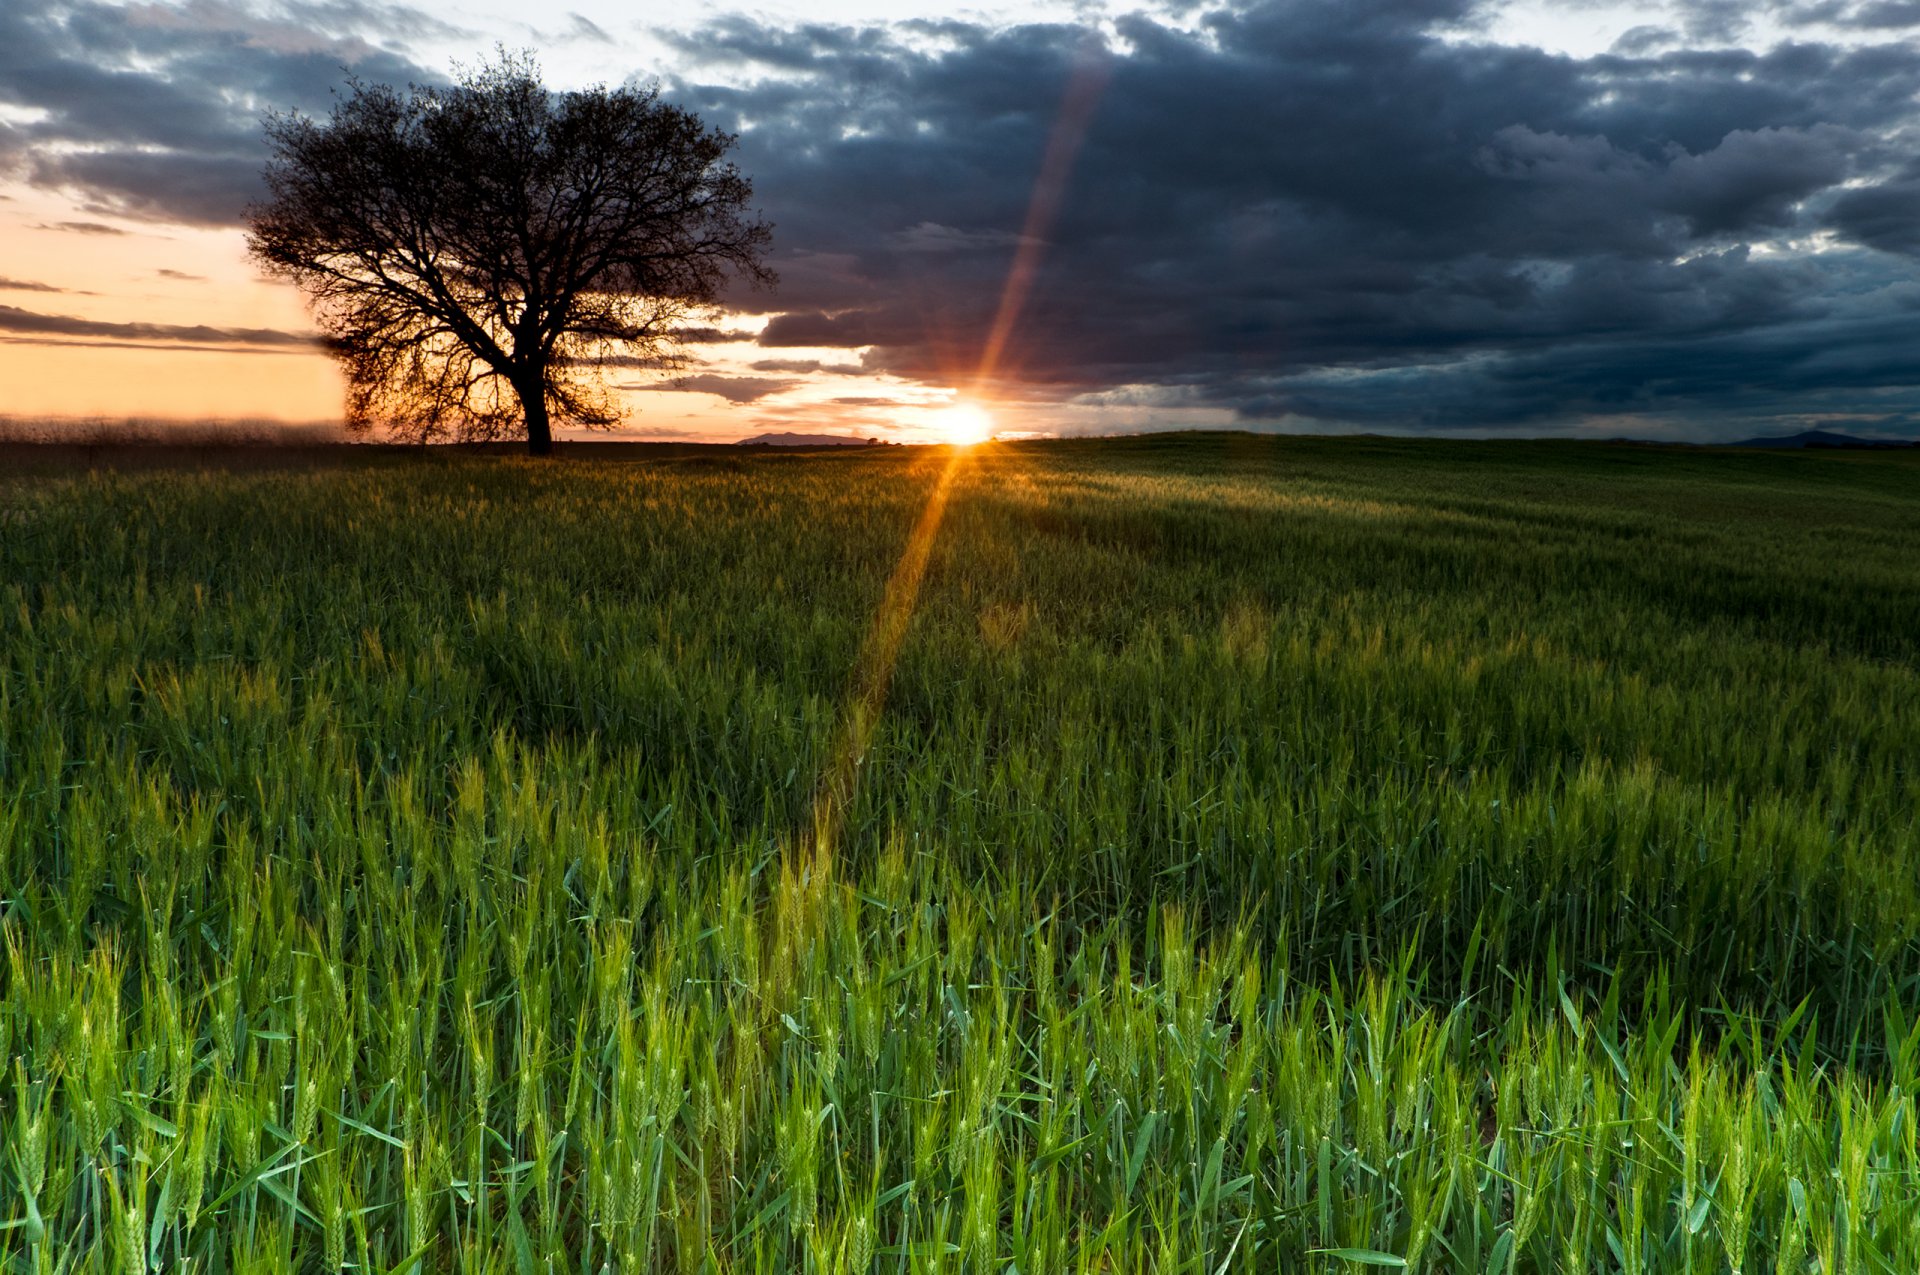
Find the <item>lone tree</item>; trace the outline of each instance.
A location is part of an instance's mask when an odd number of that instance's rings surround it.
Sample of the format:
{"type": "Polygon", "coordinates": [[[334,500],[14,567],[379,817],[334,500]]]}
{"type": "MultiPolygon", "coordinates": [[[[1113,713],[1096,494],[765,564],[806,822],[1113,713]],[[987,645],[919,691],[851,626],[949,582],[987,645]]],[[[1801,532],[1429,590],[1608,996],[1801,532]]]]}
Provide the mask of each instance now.
{"type": "Polygon", "coordinates": [[[607,366],[670,366],[687,323],[709,317],[730,275],[764,286],[774,281],[762,260],[771,229],[747,208],[752,184],[725,158],[736,140],[648,90],[626,88],[550,93],[530,57],[504,54],[448,88],[410,86],[406,92],[356,81],[325,122],[295,113],[268,117],[268,201],[248,209],[250,254],[270,273],[300,284],[348,377],[348,423],[357,430],[383,423],[410,439],[512,437],[523,427],[531,455],[550,454],[555,424],[609,427],[620,414],[599,373],[607,366]]]}

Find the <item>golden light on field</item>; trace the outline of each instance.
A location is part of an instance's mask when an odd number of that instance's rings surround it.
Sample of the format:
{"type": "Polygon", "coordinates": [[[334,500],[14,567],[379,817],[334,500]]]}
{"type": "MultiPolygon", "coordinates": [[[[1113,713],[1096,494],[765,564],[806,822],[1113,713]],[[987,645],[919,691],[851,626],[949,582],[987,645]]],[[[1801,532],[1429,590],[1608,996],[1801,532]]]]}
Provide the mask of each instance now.
{"type": "Polygon", "coordinates": [[[954,445],[969,446],[987,441],[993,437],[994,421],[990,414],[980,407],[970,404],[957,404],[943,409],[938,413],[936,425],[944,440],[954,445]]]}

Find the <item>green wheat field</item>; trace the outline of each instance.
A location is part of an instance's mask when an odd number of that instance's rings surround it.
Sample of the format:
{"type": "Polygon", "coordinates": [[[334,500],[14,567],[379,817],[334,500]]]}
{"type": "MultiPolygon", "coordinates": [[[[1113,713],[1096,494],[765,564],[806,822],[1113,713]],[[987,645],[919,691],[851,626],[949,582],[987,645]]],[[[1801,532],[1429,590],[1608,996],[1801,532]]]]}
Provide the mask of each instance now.
{"type": "Polygon", "coordinates": [[[1920,1268],[1920,454],[1758,454],[1597,445],[1197,437],[783,454],[668,449],[636,461],[352,453],[302,469],[17,474],[0,482],[0,1265],[6,1271],[753,1272],[1894,1272],[1920,1268]]]}

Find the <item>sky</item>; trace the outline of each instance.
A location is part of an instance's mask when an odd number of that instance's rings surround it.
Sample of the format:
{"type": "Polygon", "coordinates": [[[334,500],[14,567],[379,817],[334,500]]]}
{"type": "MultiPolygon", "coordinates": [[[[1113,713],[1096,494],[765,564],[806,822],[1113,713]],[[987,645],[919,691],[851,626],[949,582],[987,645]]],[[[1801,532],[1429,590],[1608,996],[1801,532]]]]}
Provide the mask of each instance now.
{"type": "Polygon", "coordinates": [[[525,4],[486,0],[430,8],[370,0],[5,0],[0,18],[0,413],[15,418],[338,420],[343,390],[296,290],[261,278],[244,255],[242,210],[261,193],[263,111],[325,112],[346,80],[439,82],[501,47],[534,50],[552,86],[645,82],[739,137],[737,157],[774,232],[775,290],[730,292],[724,340],[695,347],[673,380],[621,380],[630,436],[724,440],[781,430],[920,440],[986,419],[1006,434],[1083,434],[1175,428],[1724,440],[1817,427],[1920,439],[1920,0],[1703,0],[1614,4],[1408,0],[1004,4],[962,8],[892,0],[842,0],[648,13],[618,0],[558,0],[530,24],[525,4]]]}

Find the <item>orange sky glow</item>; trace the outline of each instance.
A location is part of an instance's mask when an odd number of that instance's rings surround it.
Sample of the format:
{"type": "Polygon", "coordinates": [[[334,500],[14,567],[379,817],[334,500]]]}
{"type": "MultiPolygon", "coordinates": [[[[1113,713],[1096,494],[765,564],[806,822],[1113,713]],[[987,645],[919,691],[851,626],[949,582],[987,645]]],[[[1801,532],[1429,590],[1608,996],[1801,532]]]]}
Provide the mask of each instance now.
{"type": "MultiPolygon", "coordinates": [[[[0,373],[9,391],[0,405],[0,433],[10,424],[40,435],[130,420],[164,428],[169,424],[272,423],[338,429],[345,385],[337,366],[317,346],[318,331],[294,286],[264,278],[248,260],[242,230],[157,223],[114,214],[67,192],[0,178],[0,321],[0,373]]],[[[614,371],[605,380],[619,391],[627,416],[612,437],[727,442],[769,433],[827,434],[902,442],[979,442],[989,438],[1118,431],[1147,422],[1123,402],[1063,402],[1056,396],[1022,394],[1020,325],[1047,231],[1062,199],[1086,125],[1105,87],[1106,63],[1090,57],[1072,77],[1036,172],[1023,233],[1001,289],[998,312],[979,350],[955,348],[941,383],[881,373],[862,365],[864,347],[759,346],[752,337],[778,314],[723,315],[716,325],[742,339],[681,346],[685,365],[672,374],[614,371]]],[[[1159,422],[1207,426],[1229,420],[1225,410],[1161,407],[1153,415],[1159,422]]],[[[600,431],[574,431],[574,437],[608,437],[600,431]]]]}
{"type": "MultiPolygon", "coordinates": [[[[77,206],[55,193],[12,184],[0,189],[0,304],[39,315],[135,327],[124,335],[0,332],[0,382],[8,387],[0,416],[57,430],[70,421],[281,421],[306,425],[337,423],[341,416],[342,380],[334,362],[316,348],[213,339],[175,340],[157,330],[202,327],[223,331],[315,332],[297,290],[261,277],[248,262],[241,231],[143,223],[77,206]]],[[[856,370],[859,350],[782,348],[781,359],[825,368],[778,380],[774,390],[748,364],[770,353],[745,341],[688,346],[689,366],[671,377],[612,374],[629,411],[616,436],[729,441],[771,431],[841,434],[901,441],[948,441],[959,431],[973,439],[1003,426],[1018,433],[1019,412],[962,403],[960,388],[885,377],[834,375],[836,365],[856,370]]],[[[722,325],[750,333],[765,318],[724,319],[722,325]]]]}

